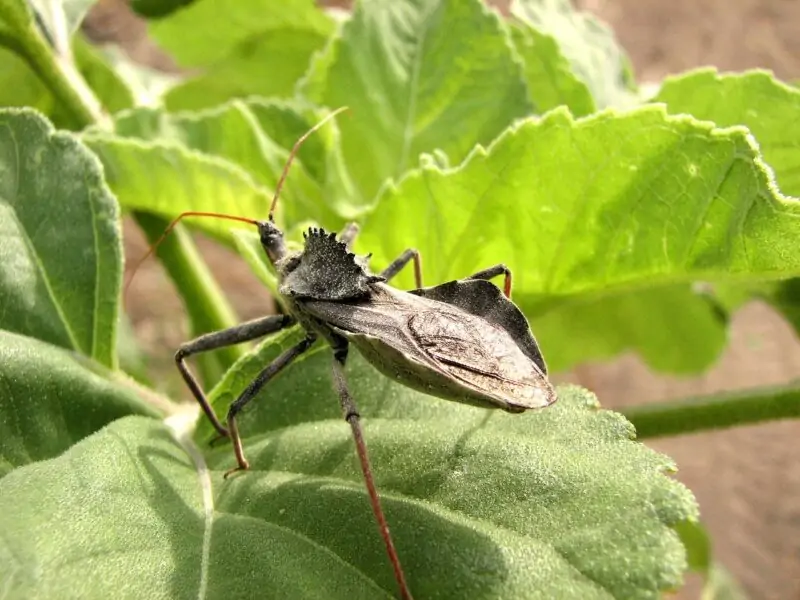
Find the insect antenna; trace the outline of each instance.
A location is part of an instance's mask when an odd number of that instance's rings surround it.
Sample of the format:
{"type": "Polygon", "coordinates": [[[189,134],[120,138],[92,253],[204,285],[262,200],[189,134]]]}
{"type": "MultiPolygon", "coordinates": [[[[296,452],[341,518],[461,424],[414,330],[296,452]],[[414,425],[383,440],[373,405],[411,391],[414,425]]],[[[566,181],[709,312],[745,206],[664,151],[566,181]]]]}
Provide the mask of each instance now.
{"type": "Polygon", "coordinates": [[[283,170],[276,186],[269,212],[268,219],[272,223],[280,192],[282,188],[289,171],[290,166],[299,149],[308,137],[321,128],[327,122],[349,108],[345,106],[334,110],[305,133],[296,141],[288,157],[283,170]]]}
{"type": "Polygon", "coordinates": [[[136,263],[131,271],[123,290],[123,297],[126,296],[134,277],[143,263],[155,252],[160,245],[178,224],[182,220],[187,217],[208,217],[232,220],[246,223],[257,226],[259,222],[254,219],[221,213],[198,211],[186,211],[177,216],[167,227],[160,237],[151,245],[148,250],[136,263]]]}

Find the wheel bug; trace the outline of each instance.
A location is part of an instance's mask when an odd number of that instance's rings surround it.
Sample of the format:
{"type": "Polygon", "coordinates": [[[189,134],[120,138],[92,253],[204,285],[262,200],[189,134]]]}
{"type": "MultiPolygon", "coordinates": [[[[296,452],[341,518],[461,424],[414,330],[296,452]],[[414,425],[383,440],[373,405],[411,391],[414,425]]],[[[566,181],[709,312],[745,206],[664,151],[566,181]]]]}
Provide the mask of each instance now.
{"type": "Polygon", "coordinates": [[[412,598],[375,487],[360,423],[360,415],[346,383],[345,368],[350,342],[380,372],[407,386],[438,397],[513,412],[545,407],[556,401],[556,394],[548,380],[545,362],[523,314],[510,300],[512,274],[502,263],[456,281],[423,289],[420,255],[415,249],[408,249],[377,275],[367,268],[368,257],[360,257],[349,251],[359,230],[355,224],[348,225],[339,236],[313,227],[305,233],[303,251],[289,252],[274,217],[279,194],[295,154],[307,137],[345,108],[330,114],[295,142],[277,185],[266,221],[225,214],[192,211],[178,215],[142,260],[146,259],[178,222],[187,217],[213,217],[244,222],[257,228],[264,251],[276,271],[285,314],[264,317],[224,330],[205,334],[182,345],[175,355],[176,365],[197,402],[220,436],[231,439],[237,464],[224,477],[249,468],[237,426],[237,415],[271,379],[320,340],[326,342],[333,351],[333,379],[345,420],[350,425],[368,494],[402,598],[412,598]],[[185,360],[192,355],[261,338],[292,326],[301,326],[307,335],[264,368],[231,405],[224,425],[218,418],[185,360]],[[417,289],[403,292],[386,284],[412,261],[417,289]],[[488,280],[504,275],[503,292],[488,280]]]}

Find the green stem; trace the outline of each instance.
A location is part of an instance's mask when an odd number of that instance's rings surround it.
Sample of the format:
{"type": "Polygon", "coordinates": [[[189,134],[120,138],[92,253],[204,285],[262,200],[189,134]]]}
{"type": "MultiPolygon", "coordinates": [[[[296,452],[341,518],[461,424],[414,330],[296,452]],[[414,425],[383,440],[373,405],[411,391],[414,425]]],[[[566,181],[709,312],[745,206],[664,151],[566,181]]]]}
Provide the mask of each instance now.
{"type": "Polygon", "coordinates": [[[800,381],[786,387],[760,388],[754,390],[703,397],[683,399],[678,401],[632,407],[620,410],[636,427],[638,438],[649,438],[718,429],[783,419],[800,417],[800,381]]]}
{"type": "MultiPolygon", "coordinates": [[[[189,233],[179,225],[165,238],[156,251],[157,255],[182,296],[192,330],[190,335],[195,336],[205,333],[234,326],[238,323],[238,319],[196,248],[189,233]]],[[[202,379],[206,385],[215,383],[233,363],[246,353],[246,348],[239,346],[230,346],[208,354],[208,359],[203,358],[199,362],[202,379]]],[[[170,222],[161,217],[141,212],[134,212],[133,217],[145,233],[150,243],[155,243],[161,236],[170,222]]]]}
{"type": "Polygon", "coordinates": [[[0,18],[9,26],[13,33],[4,33],[4,44],[17,52],[28,64],[50,90],[56,99],[64,105],[74,117],[76,125],[81,129],[93,124],[105,124],[108,119],[103,110],[102,106],[76,68],[70,56],[58,56],[41,35],[29,14],[19,9],[16,3],[5,0],[0,0],[0,18]]]}

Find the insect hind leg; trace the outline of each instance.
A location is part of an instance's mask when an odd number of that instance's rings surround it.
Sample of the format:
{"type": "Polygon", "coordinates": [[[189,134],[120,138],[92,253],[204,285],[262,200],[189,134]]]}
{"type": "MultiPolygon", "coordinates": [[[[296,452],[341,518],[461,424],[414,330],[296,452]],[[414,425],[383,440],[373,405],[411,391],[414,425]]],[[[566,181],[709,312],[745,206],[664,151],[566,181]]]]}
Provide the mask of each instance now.
{"type": "Polygon", "coordinates": [[[400,589],[401,598],[410,600],[412,597],[389,530],[374,480],[360,422],[360,416],[356,405],[347,385],[344,368],[348,353],[349,342],[340,336],[335,336],[331,341],[334,354],[333,363],[334,383],[339,396],[340,404],[344,417],[350,426],[373,512],[386,548],[387,554],[392,565],[397,583],[400,589]]]}
{"type": "Polygon", "coordinates": [[[510,270],[506,265],[501,263],[478,272],[465,279],[472,280],[490,280],[502,274],[504,275],[504,285],[503,290],[506,297],[510,299],[511,295],[512,279],[512,274],[510,270]]]}

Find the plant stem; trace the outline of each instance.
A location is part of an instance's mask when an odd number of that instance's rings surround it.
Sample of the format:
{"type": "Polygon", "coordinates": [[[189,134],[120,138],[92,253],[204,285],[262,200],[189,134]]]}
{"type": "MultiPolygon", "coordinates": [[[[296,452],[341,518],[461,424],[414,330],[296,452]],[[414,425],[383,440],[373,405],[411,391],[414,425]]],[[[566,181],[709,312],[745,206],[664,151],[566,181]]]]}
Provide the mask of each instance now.
{"type": "Polygon", "coordinates": [[[38,31],[29,14],[18,9],[13,3],[6,0],[0,0],[0,18],[8,24],[13,32],[4,34],[5,45],[17,52],[28,64],[50,90],[56,99],[64,105],[72,115],[78,128],[84,128],[93,124],[105,124],[108,120],[101,104],[80,74],[69,56],[59,56],[38,31]]]}
{"type": "Polygon", "coordinates": [[[685,399],[677,401],[628,408],[620,411],[636,426],[638,439],[649,438],[725,428],[775,420],[800,417],[800,381],[784,387],[759,388],[748,391],[685,399]]]}
{"type": "MultiPolygon", "coordinates": [[[[183,298],[192,330],[190,335],[195,336],[211,331],[232,327],[238,323],[237,317],[198,252],[189,234],[184,227],[178,226],[159,246],[156,253],[183,298]]],[[[230,346],[208,354],[209,359],[201,359],[199,363],[203,381],[207,385],[216,382],[233,363],[246,353],[246,348],[239,346],[230,346]]],[[[145,233],[150,243],[155,243],[161,236],[170,222],[160,217],[146,213],[134,212],[133,216],[137,223],[145,233]]]]}

